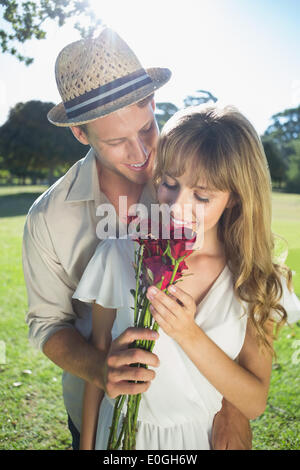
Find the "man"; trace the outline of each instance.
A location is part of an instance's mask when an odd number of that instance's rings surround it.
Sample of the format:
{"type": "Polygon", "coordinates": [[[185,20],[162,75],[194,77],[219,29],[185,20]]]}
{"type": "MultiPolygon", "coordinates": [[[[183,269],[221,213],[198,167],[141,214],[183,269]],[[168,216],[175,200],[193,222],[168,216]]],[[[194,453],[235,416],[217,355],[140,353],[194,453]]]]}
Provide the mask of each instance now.
{"type": "MultiPolygon", "coordinates": [[[[99,220],[97,207],[108,202],[113,205],[118,216],[119,196],[127,196],[128,207],[137,202],[144,203],[150,208],[151,202],[155,202],[154,189],[150,180],[155,156],[158,137],[158,130],[154,113],[153,93],[170,79],[170,70],[161,68],[143,69],[139,61],[125,42],[109,28],[105,28],[96,39],[82,40],[68,45],[60,53],[56,62],[56,80],[63,102],[53,108],[48,114],[49,121],[58,126],[68,126],[80,143],[92,147],[85,158],[79,161],[59,180],[37,199],[29,210],[24,230],[23,253],[23,265],[28,294],[29,310],[26,318],[31,342],[56,364],[63,369],[63,392],[74,449],[79,447],[81,408],[84,380],[91,382],[113,396],[130,393],[140,393],[148,388],[155,375],[151,369],[140,368],[138,379],[135,371],[128,364],[139,362],[155,367],[159,366],[159,359],[155,354],[141,350],[135,351],[126,347],[136,339],[151,339],[150,330],[130,328],[112,343],[107,357],[103,357],[88,341],[91,330],[91,312],[87,305],[72,299],[72,295],[99,241],[96,234],[96,227],[99,220]],[[142,383],[131,383],[136,380],[142,383]]],[[[229,403],[225,402],[221,412],[216,415],[212,439],[214,448],[234,448],[239,449],[251,447],[251,432],[248,421],[229,403]]]]}

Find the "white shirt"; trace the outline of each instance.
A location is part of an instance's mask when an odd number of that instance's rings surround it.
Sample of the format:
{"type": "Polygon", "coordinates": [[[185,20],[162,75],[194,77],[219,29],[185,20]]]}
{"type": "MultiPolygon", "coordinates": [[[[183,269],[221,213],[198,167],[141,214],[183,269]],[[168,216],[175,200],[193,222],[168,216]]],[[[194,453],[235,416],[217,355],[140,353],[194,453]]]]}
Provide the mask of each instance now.
{"type": "MultiPolygon", "coordinates": [[[[38,198],[30,208],[25,222],[23,242],[23,268],[28,296],[28,311],[25,319],[29,327],[29,339],[32,345],[42,350],[45,343],[53,334],[63,328],[75,328],[87,339],[91,332],[91,307],[73,299],[72,296],[83,273],[99,242],[96,232],[97,225],[101,218],[96,215],[96,209],[100,204],[110,203],[100,188],[94,151],[90,149],[85,158],[78,161],[70,168],[68,172],[38,198]]],[[[66,408],[77,428],[80,429],[81,419],[81,397],[84,381],[64,371],[63,378],[63,392],[66,408]]],[[[151,202],[155,202],[155,191],[150,181],[144,188],[139,202],[143,203],[150,209],[151,202]]],[[[120,226],[117,218],[116,227],[120,226]]]]}

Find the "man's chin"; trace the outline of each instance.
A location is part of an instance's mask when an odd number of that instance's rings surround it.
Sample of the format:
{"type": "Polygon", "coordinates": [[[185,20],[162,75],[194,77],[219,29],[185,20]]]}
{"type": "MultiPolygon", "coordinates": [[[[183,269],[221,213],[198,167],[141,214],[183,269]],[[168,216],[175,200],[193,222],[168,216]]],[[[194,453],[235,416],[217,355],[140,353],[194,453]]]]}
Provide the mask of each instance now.
{"type": "Polygon", "coordinates": [[[133,183],[141,185],[146,183],[150,180],[151,176],[151,175],[145,172],[141,173],[136,173],[132,175],[126,175],[126,178],[132,182],[133,183]]]}
{"type": "Polygon", "coordinates": [[[151,179],[152,175],[153,164],[154,163],[150,162],[150,165],[143,171],[138,172],[133,170],[127,169],[126,174],[124,172],[124,176],[132,182],[138,184],[144,184],[148,182],[151,179]]]}

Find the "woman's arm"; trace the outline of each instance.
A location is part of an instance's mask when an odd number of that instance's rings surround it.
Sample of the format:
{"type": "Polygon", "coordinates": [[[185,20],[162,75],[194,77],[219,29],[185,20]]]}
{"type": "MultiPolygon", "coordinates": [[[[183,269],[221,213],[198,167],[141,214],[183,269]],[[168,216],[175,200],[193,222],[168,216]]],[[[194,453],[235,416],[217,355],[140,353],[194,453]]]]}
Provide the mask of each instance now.
{"type": "MultiPolygon", "coordinates": [[[[165,332],[177,342],[199,370],[220,393],[231,403],[235,406],[249,419],[254,419],[265,411],[271,373],[272,357],[271,353],[266,350],[259,352],[253,328],[248,320],[244,345],[239,355],[239,364],[227,356],[205,333],[194,321],[196,306],[193,298],[176,285],[176,290],[172,292],[172,297],[158,290],[150,300],[153,305],[152,312],[155,319],[165,332]],[[180,305],[176,300],[177,298],[181,303],[180,305]]],[[[268,321],[266,328],[268,341],[272,346],[273,321],[268,321]]]]}
{"type": "MultiPolygon", "coordinates": [[[[80,450],[90,450],[94,449],[100,404],[104,395],[104,391],[99,388],[95,385],[86,381],[85,386],[83,400],[81,433],[80,438],[80,450]]],[[[105,355],[108,353],[111,343],[111,332],[116,313],[116,309],[108,309],[94,303],[92,309],[92,344],[105,355]]]]}

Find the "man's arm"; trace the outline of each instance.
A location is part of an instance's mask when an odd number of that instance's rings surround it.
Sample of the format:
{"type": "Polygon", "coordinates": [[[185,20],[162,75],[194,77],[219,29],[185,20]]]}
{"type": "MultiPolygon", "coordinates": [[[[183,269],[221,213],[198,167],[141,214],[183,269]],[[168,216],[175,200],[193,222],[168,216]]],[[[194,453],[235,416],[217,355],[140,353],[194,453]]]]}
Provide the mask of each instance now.
{"type": "Polygon", "coordinates": [[[151,331],[146,329],[140,330],[130,328],[112,343],[108,358],[100,351],[91,344],[75,329],[74,324],[77,317],[72,305],[72,297],[74,290],[72,283],[56,255],[43,213],[36,212],[28,215],[25,224],[23,242],[23,270],[27,289],[29,309],[26,318],[29,328],[29,337],[33,345],[43,351],[46,356],[64,370],[76,375],[106,391],[112,397],[125,393],[133,393],[134,387],[138,384],[129,384],[129,380],[141,380],[148,384],[153,378],[153,371],[143,368],[139,368],[140,378],[136,379],[136,369],[127,365],[139,362],[156,367],[159,360],[155,354],[141,350],[128,349],[128,345],[136,339],[153,339],[151,331]],[[110,364],[105,364],[106,358],[110,364]]]}
{"type": "Polygon", "coordinates": [[[104,385],[102,377],[103,362],[105,358],[104,354],[87,341],[75,328],[64,328],[54,333],[46,342],[43,347],[43,352],[48,358],[62,369],[85,380],[94,384],[103,389],[104,385]]]}
{"type": "Polygon", "coordinates": [[[28,311],[26,315],[26,322],[29,328],[29,339],[31,344],[42,351],[45,343],[52,335],[58,332],[62,329],[66,332],[67,328],[75,334],[74,324],[77,317],[73,309],[72,300],[72,295],[74,291],[74,286],[59,260],[54,249],[45,218],[43,213],[36,210],[29,213],[26,220],[24,228],[22,256],[24,277],[27,290],[28,302],[28,311]]]}
{"type": "Polygon", "coordinates": [[[222,409],[215,415],[213,424],[211,440],[212,448],[215,450],[251,450],[252,446],[252,433],[249,420],[233,405],[223,398],[222,409]]]}

